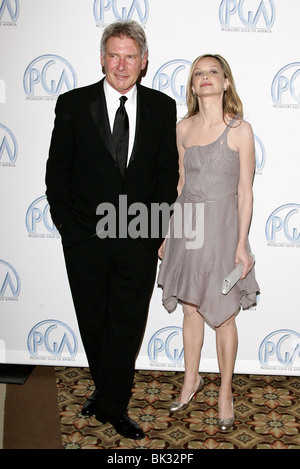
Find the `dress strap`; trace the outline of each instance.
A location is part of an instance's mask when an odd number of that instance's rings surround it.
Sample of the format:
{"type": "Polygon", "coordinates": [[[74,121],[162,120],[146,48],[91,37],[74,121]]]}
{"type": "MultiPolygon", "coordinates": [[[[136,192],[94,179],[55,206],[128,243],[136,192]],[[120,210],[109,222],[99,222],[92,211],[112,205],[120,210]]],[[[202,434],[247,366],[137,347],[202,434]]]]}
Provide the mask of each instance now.
{"type": "Polygon", "coordinates": [[[228,125],[226,125],[226,127],[222,135],[222,137],[226,137],[231,128],[235,125],[234,124],[238,119],[238,117],[236,116],[232,118],[228,125]]]}

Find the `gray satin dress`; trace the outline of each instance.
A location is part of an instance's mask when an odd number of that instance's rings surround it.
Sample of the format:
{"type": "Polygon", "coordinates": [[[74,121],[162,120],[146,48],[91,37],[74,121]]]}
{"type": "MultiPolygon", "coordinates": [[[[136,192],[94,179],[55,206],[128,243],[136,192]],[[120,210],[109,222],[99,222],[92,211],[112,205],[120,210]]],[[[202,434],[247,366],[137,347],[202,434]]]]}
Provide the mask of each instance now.
{"type": "Polygon", "coordinates": [[[185,184],[182,191],[175,204],[175,210],[170,222],[163,259],[160,265],[157,282],[163,289],[163,305],[170,313],[176,309],[178,302],[185,302],[195,305],[208,324],[217,327],[228,319],[241,308],[246,309],[256,304],[256,295],[259,289],[253,268],[244,280],[239,280],[226,296],[221,291],[223,279],[235,266],[235,254],[237,246],[239,225],[238,217],[237,191],[239,179],[239,154],[228,147],[227,136],[234,121],[234,119],[220,137],[212,143],[204,146],[193,146],[187,149],[184,156],[185,184]]]}

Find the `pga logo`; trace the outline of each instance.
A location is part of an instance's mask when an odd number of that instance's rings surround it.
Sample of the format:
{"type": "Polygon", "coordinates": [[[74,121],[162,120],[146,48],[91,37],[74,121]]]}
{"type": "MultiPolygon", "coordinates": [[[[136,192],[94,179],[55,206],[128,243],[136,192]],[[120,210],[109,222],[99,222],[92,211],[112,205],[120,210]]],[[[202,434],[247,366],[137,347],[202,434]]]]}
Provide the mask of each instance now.
{"type": "Polygon", "coordinates": [[[182,331],[181,327],[174,326],[169,326],[159,330],[153,335],[149,341],[148,346],[148,357],[151,363],[156,363],[167,358],[171,363],[181,363],[183,359],[182,331]]]}
{"type": "Polygon", "coordinates": [[[0,260],[0,300],[10,299],[11,300],[16,300],[20,293],[21,287],[21,283],[19,275],[14,266],[4,260],[0,260]]]}
{"type": "Polygon", "coordinates": [[[20,7],[19,4],[19,0],[0,0],[0,22],[11,23],[13,23],[17,21],[19,14],[20,7]]]}
{"type": "Polygon", "coordinates": [[[282,104],[300,104],[300,62],[295,62],[286,65],[279,70],[276,74],[272,82],[271,89],[272,100],[275,105],[282,104]]]}
{"type": "Polygon", "coordinates": [[[256,135],[254,135],[255,143],[255,156],[256,170],[256,174],[261,174],[266,162],[266,152],[265,147],[261,139],[256,135]]]}
{"type": "Polygon", "coordinates": [[[219,18],[221,25],[225,27],[236,26],[242,26],[246,28],[270,28],[273,26],[275,18],[275,6],[273,0],[222,0],[220,4],[219,13],[219,18]]]}
{"type": "Polygon", "coordinates": [[[0,164],[8,163],[10,165],[14,165],[17,159],[18,153],[18,146],[16,138],[10,129],[4,125],[0,123],[0,164]]]}
{"type": "Polygon", "coordinates": [[[61,93],[76,88],[77,84],[77,79],[75,71],[72,65],[65,58],[55,55],[47,54],[36,58],[26,68],[23,79],[23,85],[25,93],[27,97],[43,97],[47,96],[56,98],[61,93]]]}
{"type": "Polygon", "coordinates": [[[266,238],[268,242],[300,243],[300,216],[299,212],[300,208],[300,204],[290,203],[279,207],[272,212],[267,221],[265,229],[266,238]]]}
{"type": "Polygon", "coordinates": [[[300,334],[292,330],[288,330],[282,329],[283,330],[278,330],[271,333],[266,337],[265,337],[260,346],[259,351],[259,360],[262,365],[268,365],[270,360],[277,361],[282,365],[287,367],[291,367],[296,364],[297,361],[300,365],[300,334]]]}
{"type": "Polygon", "coordinates": [[[141,25],[145,25],[147,21],[149,13],[149,4],[148,0],[94,0],[94,4],[93,9],[94,17],[97,25],[100,26],[116,20],[118,21],[137,20],[141,25]]]}
{"type": "Polygon", "coordinates": [[[26,214],[26,227],[29,234],[39,233],[41,234],[46,233],[55,234],[59,234],[52,220],[50,213],[50,207],[48,202],[46,196],[41,196],[33,201],[29,207],[26,214]]]}
{"type": "Polygon", "coordinates": [[[186,100],[186,86],[191,65],[191,62],[186,60],[180,59],[176,59],[168,62],[161,66],[156,73],[154,77],[152,87],[157,90],[165,93],[176,100],[180,104],[185,104],[186,100]]]}
{"type": "Polygon", "coordinates": [[[40,322],[33,327],[29,333],[27,340],[27,344],[28,350],[31,356],[38,356],[49,355],[58,358],[62,356],[69,358],[76,356],[78,347],[77,338],[73,330],[66,324],[60,321],[51,319],[49,320],[45,320],[40,322]]]}

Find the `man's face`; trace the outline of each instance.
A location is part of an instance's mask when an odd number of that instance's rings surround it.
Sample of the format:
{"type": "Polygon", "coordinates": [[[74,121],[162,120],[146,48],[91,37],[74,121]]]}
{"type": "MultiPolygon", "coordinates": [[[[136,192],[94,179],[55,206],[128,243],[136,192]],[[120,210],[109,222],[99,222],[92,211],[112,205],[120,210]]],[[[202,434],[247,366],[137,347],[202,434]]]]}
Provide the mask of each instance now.
{"type": "Polygon", "coordinates": [[[141,52],[137,44],[133,39],[124,36],[122,37],[111,37],[107,40],[105,56],[101,56],[101,64],[105,71],[107,81],[112,87],[122,94],[127,93],[135,84],[140,75],[141,71],[145,68],[148,56],[146,53],[142,59],[141,52]]]}

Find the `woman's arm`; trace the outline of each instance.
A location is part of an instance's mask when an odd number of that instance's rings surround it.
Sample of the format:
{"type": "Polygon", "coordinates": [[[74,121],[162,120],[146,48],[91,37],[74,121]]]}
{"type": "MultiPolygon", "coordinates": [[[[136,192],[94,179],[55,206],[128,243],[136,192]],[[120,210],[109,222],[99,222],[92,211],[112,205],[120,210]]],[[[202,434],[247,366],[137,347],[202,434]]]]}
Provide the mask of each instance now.
{"type": "Polygon", "coordinates": [[[237,129],[236,136],[236,145],[239,151],[240,165],[240,174],[238,188],[238,205],[239,227],[239,235],[235,258],[236,265],[241,262],[244,264],[244,268],[242,278],[246,276],[253,263],[253,259],[247,249],[247,243],[252,214],[253,204],[253,193],[252,188],[255,165],[255,148],[253,132],[249,123],[243,121],[237,129]]]}
{"type": "MultiPolygon", "coordinates": [[[[182,190],[184,183],[184,172],[183,159],[185,151],[184,147],[182,143],[183,134],[182,129],[182,124],[180,124],[184,121],[182,121],[177,124],[176,131],[176,136],[178,155],[179,174],[179,178],[177,188],[178,196],[179,196],[182,190]]],[[[158,251],[158,256],[161,260],[163,257],[165,247],[166,239],[165,239],[160,247],[158,251]]]]}
{"type": "Polygon", "coordinates": [[[185,148],[183,144],[185,121],[180,121],[177,125],[176,133],[177,143],[177,147],[179,158],[179,179],[177,189],[178,195],[180,195],[185,181],[184,167],[183,160],[185,152],[185,148]]]}

